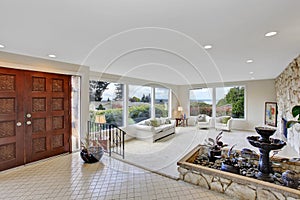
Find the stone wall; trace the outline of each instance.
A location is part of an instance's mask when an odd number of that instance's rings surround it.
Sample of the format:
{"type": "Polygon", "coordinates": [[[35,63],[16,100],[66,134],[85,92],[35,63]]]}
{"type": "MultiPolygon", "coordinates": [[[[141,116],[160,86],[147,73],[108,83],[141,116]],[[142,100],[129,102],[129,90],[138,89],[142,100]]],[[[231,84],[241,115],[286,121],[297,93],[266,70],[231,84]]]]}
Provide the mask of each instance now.
{"type": "MultiPolygon", "coordinates": [[[[269,188],[265,185],[259,185],[257,180],[253,180],[249,181],[247,177],[241,177],[245,180],[236,181],[231,177],[226,178],[217,173],[207,173],[203,170],[196,170],[188,169],[184,167],[179,167],[178,170],[180,174],[180,179],[186,182],[192,183],[192,184],[207,188],[207,189],[216,191],[238,199],[253,200],[262,200],[266,199],[273,200],[284,200],[288,199],[291,200],[295,200],[300,198],[299,192],[293,194],[288,191],[292,189],[287,188],[287,192],[283,192],[279,190],[269,188]]],[[[266,184],[271,184],[270,182],[266,184]]]]}
{"type": "MultiPolygon", "coordinates": [[[[289,120],[293,119],[291,111],[293,106],[300,104],[300,55],[293,60],[281,74],[277,77],[275,81],[276,99],[278,106],[278,119],[277,117],[278,124],[278,128],[279,132],[283,133],[283,129],[282,118],[289,120]]],[[[293,128],[288,129],[288,141],[295,149],[300,155],[300,148],[299,144],[294,144],[300,138],[293,138],[299,136],[300,134],[295,134],[296,130],[293,128]]],[[[283,136],[280,137],[283,138],[283,136]]]]}

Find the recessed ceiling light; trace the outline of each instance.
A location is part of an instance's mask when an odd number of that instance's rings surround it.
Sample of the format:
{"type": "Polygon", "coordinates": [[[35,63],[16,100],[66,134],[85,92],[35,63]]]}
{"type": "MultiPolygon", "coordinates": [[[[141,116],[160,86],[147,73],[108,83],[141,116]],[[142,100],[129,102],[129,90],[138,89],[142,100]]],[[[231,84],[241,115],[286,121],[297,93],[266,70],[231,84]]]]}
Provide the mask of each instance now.
{"type": "Polygon", "coordinates": [[[56,58],[56,55],[54,54],[49,54],[48,57],[52,58],[56,58]]]}
{"type": "Polygon", "coordinates": [[[252,77],[251,76],[251,80],[254,80],[256,78],[252,77]]]}
{"type": "Polygon", "coordinates": [[[204,49],[211,49],[212,47],[212,45],[206,45],[205,44],[204,49]]]}
{"type": "Polygon", "coordinates": [[[265,34],[266,37],[270,37],[276,35],[278,33],[276,31],[272,31],[265,34]]]}
{"type": "Polygon", "coordinates": [[[249,74],[253,74],[255,73],[251,71],[250,73],[249,71],[249,74]]]}
{"type": "Polygon", "coordinates": [[[6,46],[1,44],[0,43],[0,48],[4,48],[6,46]]]}
{"type": "Polygon", "coordinates": [[[248,63],[253,63],[253,60],[251,59],[249,59],[245,62],[248,63]]]}

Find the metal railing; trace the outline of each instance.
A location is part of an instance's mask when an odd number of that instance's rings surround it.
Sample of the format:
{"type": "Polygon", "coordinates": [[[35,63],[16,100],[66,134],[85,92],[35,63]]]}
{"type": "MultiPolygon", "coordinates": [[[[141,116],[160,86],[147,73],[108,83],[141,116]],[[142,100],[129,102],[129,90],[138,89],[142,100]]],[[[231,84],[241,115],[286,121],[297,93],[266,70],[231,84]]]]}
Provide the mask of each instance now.
{"type": "Polygon", "coordinates": [[[126,132],[121,129],[117,126],[112,124],[109,124],[105,123],[105,124],[88,121],[88,132],[90,141],[95,145],[101,145],[104,149],[105,152],[109,154],[110,157],[113,153],[122,156],[123,160],[125,156],[125,136],[126,132]]]}

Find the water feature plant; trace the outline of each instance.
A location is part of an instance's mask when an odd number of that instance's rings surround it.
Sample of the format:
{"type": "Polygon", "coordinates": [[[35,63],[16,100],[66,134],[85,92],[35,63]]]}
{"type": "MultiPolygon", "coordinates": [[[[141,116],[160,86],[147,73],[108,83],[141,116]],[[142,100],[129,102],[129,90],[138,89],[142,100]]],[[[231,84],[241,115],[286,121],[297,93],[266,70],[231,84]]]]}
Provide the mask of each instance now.
{"type": "Polygon", "coordinates": [[[221,154],[221,152],[222,148],[228,146],[228,145],[223,143],[221,140],[223,132],[222,130],[216,137],[215,139],[209,138],[206,140],[205,141],[206,145],[208,148],[209,149],[208,152],[209,161],[212,162],[213,162],[218,158],[220,158],[221,154]]]}
{"type": "Polygon", "coordinates": [[[294,118],[295,116],[295,119],[298,115],[298,119],[296,120],[289,120],[286,125],[287,127],[288,128],[289,128],[298,123],[299,125],[300,123],[300,105],[297,105],[293,107],[292,110],[292,114],[294,118]]]}

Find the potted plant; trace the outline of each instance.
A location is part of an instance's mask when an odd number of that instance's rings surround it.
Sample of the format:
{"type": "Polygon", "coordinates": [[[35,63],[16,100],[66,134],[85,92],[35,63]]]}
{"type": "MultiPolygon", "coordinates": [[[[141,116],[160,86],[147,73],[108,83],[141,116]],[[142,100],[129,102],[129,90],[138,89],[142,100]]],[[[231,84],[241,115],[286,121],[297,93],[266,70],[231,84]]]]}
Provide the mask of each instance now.
{"type": "Polygon", "coordinates": [[[221,141],[220,140],[222,137],[223,131],[222,131],[216,136],[215,140],[211,138],[208,138],[208,140],[206,140],[206,145],[208,148],[208,154],[209,160],[210,162],[214,162],[217,158],[221,158],[221,152],[223,147],[227,146],[229,145],[225,144],[221,141]]]}
{"type": "Polygon", "coordinates": [[[287,123],[286,127],[289,128],[298,123],[299,125],[300,123],[300,105],[297,105],[293,107],[292,110],[292,114],[294,118],[295,116],[295,119],[298,115],[298,119],[296,120],[291,120],[287,121],[287,123]]]}
{"type": "Polygon", "coordinates": [[[86,162],[84,163],[94,163],[99,161],[102,157],[104,153],[104,149],[103,148],[97,140],[93,141],[90,138],[89,134],[87,132],[84,143],[81,140],[81,150],[80,154],[81,158],[86,162]]]}

